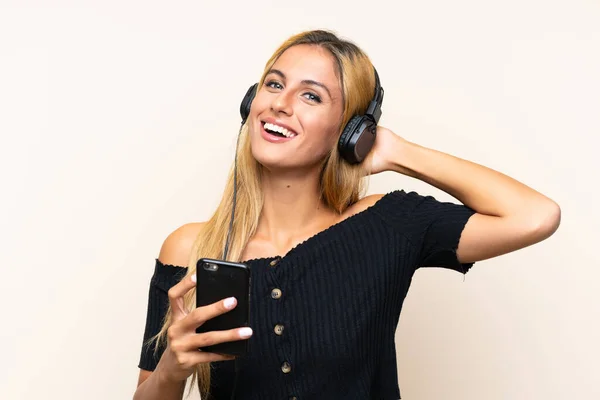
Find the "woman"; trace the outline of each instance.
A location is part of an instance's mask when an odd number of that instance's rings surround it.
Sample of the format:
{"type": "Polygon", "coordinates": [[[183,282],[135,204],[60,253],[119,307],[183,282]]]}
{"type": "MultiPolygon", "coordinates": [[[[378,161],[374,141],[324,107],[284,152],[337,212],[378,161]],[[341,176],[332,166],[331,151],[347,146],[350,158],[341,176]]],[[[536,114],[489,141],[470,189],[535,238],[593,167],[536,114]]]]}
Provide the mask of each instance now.
{"type": "Polygon", "coordinates": [[[248,263],[252,276],[252,327],[196,335],[195,327],[235,307],[235,299],[227,299],[209,306],[195,308],[195,263],[201,257],[220,258],[227,238],[233,190],[233,172],[219,206],[209,222],[186,224],[169,235],[161,248],[151,285],[145,339],[156,338],[142,352],[136,399],[182,399],[187,377],[197,377],[203,398],[226,399],[233,397],[241,399],[399,399],[394,338],[401,307],[415,270],[420,267],[443,267],[466,273],[473,263],[523,248],[549,237],[559,226],[560,210],[557,204],[538,192],[496,171],[410,142],[382,127],[377,127],[375,142],[364,161],[353,164],[341,155],[338,140],[351,117],[364,114],[376,93],[376,74],[370,60],[358,47],[325,31],[309,31],[290,37],[268,61],[240,135],[237,203],[228,259],[248,263]],[[401,191],[361,197],[364,176],[392,170],[422,180],[452,195],[464,204],[443,203],[429,196],[401,191]],[[196,350],[201,346],[236,340],[249,340],[250,354],[238,359],[196,350]]]}

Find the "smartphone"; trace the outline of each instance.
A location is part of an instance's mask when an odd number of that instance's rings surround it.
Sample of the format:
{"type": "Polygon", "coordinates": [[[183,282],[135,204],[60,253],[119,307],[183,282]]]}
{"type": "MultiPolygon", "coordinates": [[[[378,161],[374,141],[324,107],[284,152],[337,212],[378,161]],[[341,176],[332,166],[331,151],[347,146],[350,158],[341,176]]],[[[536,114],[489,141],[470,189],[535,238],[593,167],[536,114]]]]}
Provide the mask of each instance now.
{"type": "MultiPolygon", "coordinates": [[[[197,333],[226,330],[243,327],[250,326],[250,270],[246,264],[206,258],[201,258],[197,263],[196,306],[201,307],[217,302],[229,297],[237,298],[237,304],[234,309],[207,321],[196,329],[197,333]]],[[[226,342],[199,348],[203,351],[238,356],[246,354],[248,350],[248,339],[242,339],[232,342],[226,342]]]]}

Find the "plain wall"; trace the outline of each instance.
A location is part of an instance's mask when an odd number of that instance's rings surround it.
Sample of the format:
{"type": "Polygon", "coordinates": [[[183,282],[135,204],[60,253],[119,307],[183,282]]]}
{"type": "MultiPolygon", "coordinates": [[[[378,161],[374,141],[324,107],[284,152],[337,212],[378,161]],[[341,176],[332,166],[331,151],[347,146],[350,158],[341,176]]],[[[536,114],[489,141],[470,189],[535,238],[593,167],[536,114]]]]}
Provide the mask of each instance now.
{"type": "MultiPolygon", "coordinates": [[[[81,1],[3,1],[0,8],[0,158],[2,193],[0,197],[2,273],[0,291],[2,309],[0,395],[1,399],[128,399],[135,390],[149,283],[155,258],[166,235],[183,223],[208,219],[218,201],[232,160],[239,120],[239,102],[277,46],[290,35],[309,28],[329,28],[361,45],[377,66],[385,91],[382,124],[410,140],[501,170],[556,200],[562,208],[562,224],[555,235],[538,245],[476,265],[466,276],[437,268],[417,272],[404,304],[397,335],[399,381],[403,400],[599,399],[599,280],[598,135],[600,131],[600,4],[596,1],[386,1],[211,2],[81,1]]],[[[393,173],[384,173],[371,178],[369,193],[406,189],[452,201],[448,195],[421,182],[393,173]]]]}

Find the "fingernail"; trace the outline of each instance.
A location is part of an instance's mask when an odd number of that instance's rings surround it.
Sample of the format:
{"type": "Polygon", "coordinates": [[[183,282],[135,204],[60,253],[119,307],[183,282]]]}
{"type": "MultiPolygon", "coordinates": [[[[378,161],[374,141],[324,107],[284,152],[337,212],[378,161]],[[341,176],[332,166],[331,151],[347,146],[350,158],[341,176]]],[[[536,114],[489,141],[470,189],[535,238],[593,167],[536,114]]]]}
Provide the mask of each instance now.
{"type": "Polygon", "coordinates": [[[240,337],[245,338],[247,338],[251,336],[253,332],[251,328],[247,327],[239,329],[239,333],[240,337]]]}
{"type": "Polygon", "coordinates": [[[224,304],[225,308],[230,309],[234,307],[236,300],[234,297],[231,297],[224,300],[224,304]]]}
{"type": "Polygon", "coordinates": [[[192,282],[196,283],[196,275],[195,273],[191,275],[191,278],[192,282]]]}

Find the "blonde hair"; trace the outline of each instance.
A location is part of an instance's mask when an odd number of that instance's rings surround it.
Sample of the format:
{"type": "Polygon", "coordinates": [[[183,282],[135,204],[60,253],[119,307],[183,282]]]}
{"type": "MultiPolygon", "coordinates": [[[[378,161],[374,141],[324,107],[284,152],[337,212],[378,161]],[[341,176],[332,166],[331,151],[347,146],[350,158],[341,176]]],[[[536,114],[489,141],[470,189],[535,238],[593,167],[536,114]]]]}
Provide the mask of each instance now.
{"type": "MultiPolygon", "coordinates": [[[[258,88],[262,86],[266,75],[277,60],[288,48],[298,45],[316,45],[329,51],[334,57],[342,89],[344,105],[339,134],[352,116],[364,113],[374,93],[375,83],[374,68],[367,55],[356,45],[346,40],[341,39],[332,32],[323,30],[313,30],[296,34],[285,41],[274,53],[266,64],[258,88]]],[[[261,183],[261,166],[251,153],[247,122],[240,131],[237,176],[237,195],[235,217],[232,226],[230,245],[227,259],[231,261],[240,261],[244,248],[256,230],[263,203],[261,183]]],[[[326,206],[340,214],[360,199],[365,188],[363,178],[368,175],[367,166],[363,164],[351,164],[343,160],[335,145],[323,160],[320,181],[320,193],[326,206]]],[[[203,257],[222,258],[228,234],[233,197],[235,169],[232,165],[220,203],[212,216],[203,226],[197,237],[190,255],[187,274],[195,273],[197,260],[203,257]]],[[[208,397],[210,385],[210,364],[200,364],[193,375],[190,391],[197,381],[202,398],[208,397]]],[[[167,330],[171,323],[171,311],[170,306],[162,328],[155,340],[165,342],[167,330]]],[[[188,310],[195,308],[195,290],[191,290],[183,299],[188,310]]]]}

